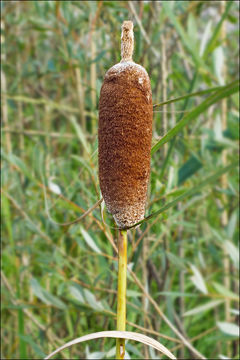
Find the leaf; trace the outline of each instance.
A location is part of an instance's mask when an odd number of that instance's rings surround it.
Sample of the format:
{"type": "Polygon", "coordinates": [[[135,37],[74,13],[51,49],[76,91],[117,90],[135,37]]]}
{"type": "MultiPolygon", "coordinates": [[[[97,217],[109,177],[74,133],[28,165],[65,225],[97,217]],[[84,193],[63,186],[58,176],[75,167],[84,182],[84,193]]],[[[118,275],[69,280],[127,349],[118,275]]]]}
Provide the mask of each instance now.
{"type": "Polygon", "coordinates": [[[36,341],[29,335],[23,335],[19,334],[20,339],[24,341],[26,343],[30,345],[32,350],[36,353],[36,356],[37,354],[39,358],[45,357],[46,355],[40,348],[36,343],[36,341]]]}
{"type": "Polygon", "coordinates": [[[92,360],[97,359],[95,360],[102,359],[104,357],[106,357],[106,352],[96,351],[98,352],[92,352],[92,354],[89,350],[88,344],[86,347],[86,359],[94,359],[92,360]]]}
{"type": "Polygon", "coordinates": [[[239,297],[231,291],[229,290],[224,286],[216,282],[213,282],[213,285],[217,292],[222,295],[226,297],[230,298],[234,300],[239,301],[239,297]]]}
{"type": "Polygon", "coordinates": [[[175,17],[174,12],[171,7],[170,2],[166,1],[163,1],[162,4],[164,10],[174,26],[182,41],[182,42],[189,51],[190,52],[195,63],[198,67],[201,64],[203,67],[202,60],[198,55],[198,52],[196,51],[195,42],[194,43],[192,42],[190,37],[185,31],[183,27],[177,18],[175,17]]]}
{"type": "Polygon", "coordinates": [[[199,192],[200,189],[209,184],[216,181],[220,176],[231,169],[235,168],[238,164],[238,161],[236,161],[231,164],[230,165],[220,169],[214,174],[211,176],[207,178],[202,182],[197,185],[188,191],[187,191],[181,195],[171,202],[167,204],[162,207],[157,211],[144,218],[144,219],[129,227],[126,228],[129,229],[141,224],[147,221],[165,211],[174,206],[179,202],[186,198],[199,192]]]}
{"type": "Polygon", "coordinates": [[[69,290],[71,295],[78,301],[82,303],[85,303],[85,301],[82,294],[81,290],[78,288],[77,284],[76,284],[69,286],[69,290]]]}
{"type": "Polygon", "coordinates": [[[239,337],[239,326],[238,326],[235,324],[227,322],[217,322],[217,325],[220,330],[225,333],[229,335],[239,337]]]}
{"type": "Polygon", "coordinates": [[[182,165],[178,172],[178,185],[180,185],[190,177],[196,173],[202,166],[202,164],[198,159],[197,157],[193,155],[187,162],[182,165]]]}
{"type": "Polygon", "coordinates": [[[226,86],[216,86],[218,87],[207,88],[209,89],[202,90],[177,97],[169,100],[167,100],[158,104],[154,104],[153,107],[154,109],[160,107],[164,105],[169,104],[176,102],[193,97],[200,96],[213,92],[215,92],[224,88],[226,86]]]}
{"type": "Polygon", "coordinates": [[[2,155],[4,159],[8,161],[15,166],[28,178],[33,181],[34,181],[34,179],[30,171],[27,167],[23,160],[14,154],[13,153],[7,154],[6,155],[4,151],[2,151],[2,155]]]}
{"type": "Polygon", "coordinates": [[[222,242],[223,240],[223,236],[220,231],[216,230],[216,229],[209,226],[209,229],[210,227],[212,233],[216,239],[217,239],[222,242]]]}
{"type": "Polygon", "coordinates": [[[153,348],[151,346],[149,349],[149,352],[151,359],[156,359],[154,360],[161,359],[159,356],[157,356],[153,348]]]}
{"type": "Polygon", "coordinates": [[[116,346],[114,346],[109,350],[108,350],[106,354],[106,358],[114,358],[116,354],[116,346]]]}
{"type": "Polygon", "coordinates": [[[234,244],[234,243],[228,240],[225,240],[223,246],[225,249],[227,253],[228,253],[234,264],[237,269],[239,268],[239,250],[234,244]]]}
{"type": "Polygon", "coordinates": [[[212,20],[209,20],[205,28],[204,33],[203,33],[201,42],[200,47],[200,53],[199,51],[200,56],[202,56],[205,50],[207,42],[209,39],[211,32],[211,30],[212,20]]]}
{"type": "Polygon", "coordinates": [[[59,195],[61,194],[61,190],[59,186],[53,182],[49,180],[48,182],[48,186],[51,191],[56,194],[59,195]]]}
{"type": "Polygon", "coordinates": [[[82,234],[84,239],[88,245],[93,250],[97,253],[101,254],[101,252],[99,248],[97,246],[92,238],[83,228],[84,227],[80,227],[80,230],[82,234]]]}
{"type": "Polygon", "coordinates": [[[93,353],[89,353],[86,359],[94,359],[92,360],[97,359],[103,359],[105,357],[106,353],[107,352],[91,352],[93,353]]]}
{"type": "Polygon", "coordinates": [[[90,63],[96,63],[97,62],[105,55],[106,51],[107,50],[102,50],[93,60],[92,59],[90,63]]]}
{"type": "Polygon", "coordinates": [[[158,292],[157,294],[162,295],[176,297],[176,298],[179,297],[197,297],[200,295],[191,293],[176,292],[166,291],[160,291],[162,292],[158,292]]]}
{"type": "Polygon", "coordinates": [[[216,141],[221,141],[223,140],[222,129],[222,124],[221,119],[219,115],[218,116],[217,114],[216,119],[214,123],[214,136],[216,141]]]}
{"type": "Polygon", "coordinates": [[[205,282],[202,275],[195,265],[193,265],[191,264],[190,266],[194,274],[192,277],[190,277],[191,280],[198,290],[199,289],[202,293],[207,294],[208,292],[208,291],[206,287],[205,282]]]}
{"type": "Polygon", "coordinates": [[[69,118],[72,124],[79,139],[83,146],[83,147],[87,153],[90,153],[90,151],[88,143],[87,143],[85,135],[82,129],[81,128],[80,124],[79,124],[74,116],[70,116],[70,118],[69,118]]]}
{"type": "Polygon", "coordinates": [[[30,284],[32,288],[33,292],[35,295],[37,297],[43,301],[44,302],[48,304],[48,302],[45,298],[43,294],[42,288],[39,284],[37,280],[33,278],[33,279],[30,280],[30,284]]]}
{"type": "Polygon", "coordinates": [[[66,305],[59,299],[55,296],[54,296],[48,292],[44,289],[43,288],[43,293],[45,297],[45,298],[49,303],[50,304],[60,309],[66,309],[66,305]]]}
{"type": "Polygon", "coordinates": [[[180,269],[181,270],[186,270],[186,267],[184,263],[183,259],[180,259],[182,258],[176,256],[172,253],[168,252],[166,252],[166,255],[170,262],[180,269]]]}
{"type": "Polygon", "coordinates": [[[134,290],[127,290],[126,292],[126,296],[129,297],[140,297],[143,295],[139,292],[134,290]]]}
{"type": "Polygon", "coordinates": [[[196,19],[192,12],[190,12],[187,19],[187,31],[189,38],[191,42],[191,48],[195,47],[196,42],[197,44],[198,38],[198,31],[197,26],[196,19]]]}
{"type": "Polygon", "coordinates": [[[9,241],[12,247],[13,252],[15,248],[14,238],[13,235],[13,231],[11,219],[11,213],[10,209],[9,200],[6,195],[2,194],[2,214],[4,217],[4,222],[8,232],[9,241]]]}
{"type": "Polygon", "coordinates": [[[50,358],[64,349],[76,344],[87,341],[102,338],[120,338],[137,341],[154,348],[162,353],[171,359],[176,359],[176,357],[163,345],[154,339],[142,334],[126,331],[101,331],[103,332],[92,333],[75,339],[65,344],[57,349],[45,358],[46,359],[50,359],[50,358]]]}
{"type": "MultiPolygon", "coordinates": [[[[134,354],[141,359],[142,358],[142,354],[141,353],[137,348],[137,347],[128,342],[126,344],[126,348],[134,354]]],[[[113,357],[115,355],[114,353],[113,357]]],[[[150,348],[149,349],[150,351],[150,348]]]]}
{"type": "Polygon", "coordinates": [[[240,310],[236,309],[230,309],[230,312],[235,315],[239,316],[240,314],[240,310]]]}
{"type": "MultiPolygon", "coordinates": [[[[113,358],[114,359],[116,355],[116,346],[114,346],[109,350],[108,350],[106,354],[106,358],[111,358],[111,359],[113,358]]],[[[131,359],[130,355],[128,353],[126,350],[126,349],[129,345],[129,343],[126,343],[125,352],[124,360],[127,359],[131,359]]],[[[140,357],[141,359],[141,354],[140,357]]]]}
{"type": "Polygon", "coordinates": [[[219,35],[220,35],[221,25],[222,27],[223,22],[226,18],[233,3],[233,1],[228,1],[226,8],[220,20],[214,30],[213,34],[206,47],[203,56],[203,58],[206,59],[208,54],[213,50],[219,35]]]}
{"type": "Polygon", "coordinates": [[[104,308],[101,302],[96,300],[96,299],[93,293],[91,293],[88,289],[84,289],[84,296],[86,300],[90,307],[91,306],[93,309],[98,310],[103,310],[104,308]]]}
{"type": "Polygon", "coordinates": [[[89,166],[87,162],[84,158],[77,155],[71,155],[72,158],[78,161],[81,165],[87,169],[90,174],[93,174],[93,169],[89,166]]]}
{"type": "Polygon", "coordinates": [[[151,154],[153,155],[160,147],[166,143],[180,132],[190,121],[194,120],[209,107],[220,100],[233,94],[239,91],[239,80],[236,80],[230,84],[223,87],[222,88],[221,90],[217,91],[206,99],[199,105],[197,106],[180,120],[177,124],[152,147],[151,154]]]}
{"type": "Polygon", "coordinates": [[[214,71],[217,78],[220,84],[220,85],[224,85],[223,72],[224,59],[224,55],[222,46],[219,46],[214,50],[213,55],[214,71]]]}
{"type": "Polygon", "coordinates": [[[46,304],[48,305],[52,305],[58,308],[62,309],[66,309],[66,305],[59,299],[48,292],[47,290],[43,289],[35,278],[33,278],[30,280],[30,284],[35,295],[36,296],[46,304]]]}
{"type": "Polygon", "coordinates": [[[176,196],[181,195],[186,191],[185,188],[179,188],[177,189],[172,191],[165,195],[165,197],[178,197],[176,196]]]}
{"type": "Polygon", "coordinates": [[[232,239],[235,231],[236,229],[237,219],[238,221],[237,211],[234,211],[231,216],[227,227],[227,234],[230,239],[232,239]]]}
{"type": "Polygon", "coordinates": [[[223,303],[223,300],[219,300],[215,301],[212,301],[208,302],[203,305],[196,307],[188,311],[183,314],[184,317],[198,314],[202,312],[204,312],[210,309],[214,308],[220,304],[223,303]]]}

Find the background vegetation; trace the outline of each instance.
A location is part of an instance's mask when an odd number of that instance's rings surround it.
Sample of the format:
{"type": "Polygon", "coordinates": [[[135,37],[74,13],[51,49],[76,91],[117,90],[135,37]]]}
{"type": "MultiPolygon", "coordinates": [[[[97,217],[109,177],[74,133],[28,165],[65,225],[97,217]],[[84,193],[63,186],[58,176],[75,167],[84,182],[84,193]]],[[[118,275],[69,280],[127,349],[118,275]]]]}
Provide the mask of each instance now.
{"type": "MultiPolygon", "coordinates": [[[[238,17],[239,3],[235,1],[145,1],[141,2],[115,1],[15,1],[1,2],[2,10],[2,141],[2,346],[1,359],[32,359],[41,358],[69,340],[91,332],[115,329],[117,264],[115,246],[116,234],[111,216],[103,209],[106,225],[102,222],[100,206],[79,223],[66,227],[55,224],[74,220],[100,199],[97,158],[98,100],[105,71],[120,60],[120,33],[123,20],[132,19],[135,25],[135,62],[142,64],[150,74],[154,105],[171,99],[200,92],[168,104],[154,107],[153,151],[151,165],[151,179],[147,215],[155,212],[192,188],[191,196],[183,197],[167,210],[146,221],[139,229],[129,231],[129,264],[135,276],[128,276],[127,311],[127,330],[144,333],[158,340],[180,358],[197,358],[195,354],[188,350],[162,318],[162,312],[193,346],[206,357],[213,359],[239,358],[237,342],[239,312],[238,307],[238,226],[238,178],[236,165],[219,177],[218,170],[232,163],[237,157],[239,95],[236,90],[238,74],[238,17]],[[212,176],[201,189],[196,186],[212,176]],[[44,199],[45,188],[48,212],[44,199]],[[209,93],[203,90],[217,88],[209,93]]],[[[60,354],[61,358],[114,358],[115,340],[108,339],[76,345],[60,354]]],[[[138,343],[128,342],[126,348],[130,358],[160,358],[160,355],[138,343]]]]}

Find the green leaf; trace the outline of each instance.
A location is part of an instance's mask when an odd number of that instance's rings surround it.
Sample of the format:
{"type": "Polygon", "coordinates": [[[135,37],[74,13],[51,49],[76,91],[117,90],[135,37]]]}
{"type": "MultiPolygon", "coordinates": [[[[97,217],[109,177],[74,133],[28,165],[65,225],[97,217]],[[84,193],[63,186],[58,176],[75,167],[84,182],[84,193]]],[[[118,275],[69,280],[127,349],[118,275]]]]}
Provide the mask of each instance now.
{"type": "Polygon", "coordinates": [[[92,359],[92,360],[96,359],[97,360],[101,359],[106,358],[105,355],[106,357],[106,352],[101,352],[99,351],[90,353],[87,345],[86,348],[86,359],[88,360],[92,359]]]}
{"type": "Polygon", "coordinates": [[[212,20],[209,20],[205,28],[204,32],[202,36],[200,47],[200,56],[202,56],[205,50],[206,46],[207,43],[211,34],[211,32],[212,20]]]}
{"type": "Polygon", "coordinates": [[[23,335],[19,334],[19,338],[24,342],[30,345],[32,349],[39,358],[45,358],[46,355],[40,348],[36,343],[36,341],[29,335],[23,335]]]}
{"type": "Polygon", "coordinates": [[[100,51],[100,52],[91,62],[91,63],[95,63],[99,61],[99,60],[103,58],[106,53],[106,50],[104,50],[100,51]]]}
{"type": "Polygon", "coordinates": [[[84,133],[82,129],[81,128],[80,124],[79,124],[74,116],[70,116],[70,118],[69,118],[72,124],[79,139],[83,146],[83,147],[88,154],[90,153],[89,144],[88,144],[84,133]]]}
{"type": "Polygon", "coordinates": [[[232,239],[235,231],[237,227],[236,225],[237,225],[238,216],[237,215],[237,211],[234,211],[231,216],[226,230],[227,230],[227,234],[230,239],[232,239]]]}
{"type": "Polygon", "coordinates": [[[225,239],[223,246],[225,250],[229,255],[233,262],[236,268],[239,268],[239,250],[232,241],[226,240],[225,239]]]}
{"type": "Polygon", "coordinates": [[[184,95],[162,102],[158,104],[154,104],[153,107],[154,109],[160,107],[164,105],[169,104],[176,102],[193,97],[201,96],[204,95],[208,94],[212,92],[216,92],[217,91],[225,88],[225,86],[216,86],[218,87],[214,87],[199,91],[184,95]]]}
{"type": "Polygon", "coordinates": [[[134,290],[127,290],[126,293],[127,297],[140,297],[143,295],[139,292],[134,290]]]}
{"type": "Polygon", "coordinates": [[[224,360],[231,360],[228,356],[221,354],[218,355],[219,359],[224,360]]]}
{"type": "Polygon", "coordinates": [[[203,294],[207,294],[208,292],[207,287],[206,287],[204,279],[202,275],[195,265],[191,264],[190,266],[193,273],[193,276],[191,276],[191,280],[197,289],[201,291],[203,294]]]}
{"type": "Polygon", "coordinates": [[[220,330],[225,333],[229,335],[239,337],[239,326],[235,324],[227,322],[217,322],[217,325],[220,330]]]}
{"type": "Polygon", "coordinates": [[[222,295],[226,297],[228,297],[234,300],[239,301],[239,297],[231,291],[229,290],[224,286],[216,282],[213,282],[213,285],[217,292],[222,295]]]}
{"type": "Polygon", "coordinates": [[[77,155],[71,155],[71,157],[79,162],[82,166],[86,168],[91,175],[94,174],[93,170],[89,165],[87,161],[82,157],[77,155]]]}
{"type": "Polygon", "coordinates": [[[14,154],[13,153],[7,154],[6,155],[4,151],[2,151],[2,155],[5,160],[9,161],[12,165],[16,166],[19,170],[20,171],[28,178],[33,181],[35,181],[30,171],[27,167],[23,160],[14,154]]]}
{"type": "Polygon", "coordinates": [[[197,294],[190,293],[176,292],[172,291],[174,292],[168,291],[161,291],[163,292],[159,292],[156,294],[162,295],[176,297],[176,298],[179,297],[199,297],[199,295],[197,294]]]}
{"type": "Polygon", "coordinates": [[[224,61],[224,55],[223,48],[222,46],[218,46],[214,51],[212,55],[213,55],[213,59],[214,71],[217,78],[219,82],[219,84],[224,85],[223,71],[224,61]]]}
{"type": "Polygon", "coordinates": [[[180,185],[190,177],[196,173],[201,167],[202,169],[202,164],[198,159],[197,157],[193,155],[187,162],[183,164],[183,166],[179,169],[178,174],[178,185],[180,185]]]}
{"type": "Polygon", "coordinates": [[[187,191],[181,195],[171,202],[167,204],[162,207],[157,211],[151,214],[144,219],[135,224],[127,228],[131,228],[141,224],[160,214],[165,211],[174,206],[181,201],[188,197],[197,193],[205,186],[215,182],[219,177],[228,171],[238,166],[238,161],[236,161],[231,164],[223,168],[219,169],[216,173],[209,177],[188,191],[187,191]]]}
{"type": "Polygon", "coordinates": [[[89,289],[84,289],[84,296],[86,300],[86,301],[89,305],[92,308],[97,311],[98,310],[104,310],[104,308],[101,302],[96,300],[96,299],[95,295],[88,290],[89,289]]]}
{"type": "Polygon", "coordinates": [[[85,303],[85,302],[80,286],[78,284],[74,284],[74,285],[69,286],[69,289],[70,293],[73,297],[74,298],[81,303],[85,303]]]}
{"type": "Polygon", "coordinates": [[[175,266],[181,270],[186,270],[186,267],[184,262],[181,258],[176,256],[172,253],[168,252],[166,252],[166,255],[170,262],[175,265],[175,266]]]}
{"type": "Polygon", "coordinates": [[[224,300],[215,300],[217,301],[212,301],[208,302],[203,305],[196,307],[188,311],[183,314],[184,317],[189,316],[195,315],[206,311],[210,309],[214,308],[224,302],[222,301],[224,300]]]}
{"type": "Polygon", "coordinates": [[[15,250],[15,246],[13,234],[12,229],[11,213],[10,209],[9,200],[6,195],[2,194],[2,213],[4,217],[4,221],[7,228],[8,233],[9,241],[12,247],[13,253],[15,250]]]}
{"type": "Polygon", "coordinates": [[[91,236],[82,228],[84,227],[80,227],[80,230],[84,239],[88,245],[93,250],[97,253],[101,254],[101,252],[97,245],[95,243],[91,236]]]}
{"type": "Polygon", "coordinates": [[[223,23],[223,22],[226,18],[233,3],[233,1],[228,1],[226,8],[220,20],[215,28],[214,32],[205,49],[203,56],[204,59],[206,59],[207,55],[213,50],[216,44],[216,42],[220,34],[221,27],[223,23]]]}
{"type": "Polygon", "coordinates": [[[189,51],[191,54],[194,61],[197,66],[202,65],[202,59],[198,56],[198,52],[196,50],[195,42],[192,42],[190,37],[185,31],[183,27],[179,21],[174,14],[174,11],[172,10],[170,2],[166,1],[165,0],[162,4],[164,10],[174,26],[182,41],[182,42],[189,51]]]}
{"type": "Polygon", "coordinates": [[[152,147],[151,154],[154,154],[160,147],[166,143],[180,132],[190,121],[194,120],[209,107],[220,100],[233,94],[238,91],[239,91],[239,80],[236,80],[230,84],[225,86],[220,90],[216,92],[205,100],[193,110],[186,115],[177,123],[175,127],[170,130],[166,135],[161,138],[159,142],[152,147]]]}
{"type": "MultiPolygon", "coordinates": [[[[27,353],[26,344],[21,337],[21,336],[25,336],[24,333],[25,324],[24,319],[25,321],[24,315],[22,309],[19,309],[18,312],[18,327],[20,338],[20,342],[19,347],[20,357],[21,359],[25,359],[27,357],[27,353]]],[[[20,290],[18,290],[18,296],[20,299],[20,290]]],[[[19,288],[19,285],[18,286],[19,288]]]]}
{"type": "Polygon", "coordinates": [[[30,284],[32,288],[34,294],[42,301],[46,304],[48,305],[52,305],[58,308],[62,309],[66,309],[66,305],[59,299],[48,292],[47,290],[43,289],[35,278],[33,278],[30,280],[30,284]]]}

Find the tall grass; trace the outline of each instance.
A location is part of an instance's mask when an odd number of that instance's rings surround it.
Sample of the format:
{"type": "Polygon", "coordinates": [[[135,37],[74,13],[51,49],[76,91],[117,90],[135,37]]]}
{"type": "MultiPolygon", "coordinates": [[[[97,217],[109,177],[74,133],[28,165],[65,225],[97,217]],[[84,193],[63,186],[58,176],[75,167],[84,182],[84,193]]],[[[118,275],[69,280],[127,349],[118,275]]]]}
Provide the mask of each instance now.
{"type": "MultiPolygon", "coordinates": [[[[101,204],[79,223],[63,227],[52,222],[65,223],[75,220],[100,199],[97,169],[97,127],[99,93],[105,71],[119,61],[120,29],[123,20],[129,18],[135,22],[135,60],[148,70],[153,91],[154,116],[151,170],[151,180],[146,218],[140,228],[129,230],[128,258],[131,270],[128,275],[127,306],[127,330],[142,333],[155,338],[180,358],[193,358],[194,349],[208,358],[239,358],[237,338],[239,313],[238,308],[238,174],[236,165],[238,145],[238,65],[236,60],[238,52],[238,2],[203,2],[199,1],[151,2],[71,1],[65,2],[2,2],[2,13],[2,216],[2,359],[41,358],[71,339],[93,332],[116,329],[117,260],[116,247],[117,232],[113,229],[114,221],[101,204]],[[45,208],[43,186],[47,191],[48,213],[45,208]]],[[[59,357],[66,358],[115,358],[115,339],[100,339],[64,350],[59,357]]],[[[157,352],[139,343],[127,341],[126,352],[132,358],[157,358],[157,352]]]]}

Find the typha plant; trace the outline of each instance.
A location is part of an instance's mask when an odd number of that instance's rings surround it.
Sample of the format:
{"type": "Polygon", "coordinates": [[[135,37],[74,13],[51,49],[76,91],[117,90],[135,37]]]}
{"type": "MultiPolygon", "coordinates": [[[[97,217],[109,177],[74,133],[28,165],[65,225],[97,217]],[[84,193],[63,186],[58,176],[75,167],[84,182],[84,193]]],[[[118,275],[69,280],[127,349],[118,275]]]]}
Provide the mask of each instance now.
{"type": "MultiPolygon", "coordinates": [[[[107,209],[112,214],[119,229],[118,246],[118,280],[117,303],[117,330],[125,331],[126,315],[126,285],[127,263],[127,227],[131,226],[144,218],[150,170],[150,157],[152,133],[152,122],[153,114],[151,86],[149,76],[143,67],[133,62],[132,58],[134,45],[133,23],[125,20],[122,26],[121,45],[121,61],[109,69],[105,76],[101,90],[99,104],[99,130],[98,134],[99,148],[99,172],[100,186],[107,209]]],[[[124,359],[125,347],[124,339],[117,339],[116,350],[116,358],[124,359]]]]}
{"type": "Polygon", "coordinates": [[[109,69],[105,76],[101,90],[99,105],[99,130],[98,134],[99,150],[99,175],[101,191],[108,210],[113,216],[119,231],[118,240],[118,278],[117,301],[117,331],[105,331],[86,335],[69,342],[59,348],[46,357],[47,360],[62,350],[74,344],[103,337],[113,337],[117,339],[116,346],[116,359],[124,359],[125,353],[125,339],[135,340],[151,346],[174,360],[174,355],[160,343],[143,334],[125,331],[126,325],[126,300],[127,258],[127,229],[144,219],[145,208],[150,171],[150,158],[152,134],[152,123],[153,113],[151,88],[148,74],[143,67],[133,62],[132,58],[134,45],[133,25],[132,21],[125,21],[122,26],[121,45],[121,61],[109,69]]]}
{"type": "MultiPolygon", "coordinates": [[[[132,58],[134,45],[133,26],[132,22],[126,21],[122,25],[121,48],[121,61],[109,69],[105,76],[101,90],[99,105],[99,174],[101,191],[108,210],[113,215],[119,232],[118,241],[118,279],[117,302],[117,331],[104,331],[88,334],[75,339],[63,345],[46,357],[47,360],[62,350],[76,344],[86,341],[101,338],[117,338],[116,359],[123,359],[125,354],[125,339],[134,340],[151,346],[172,359],[176,359],[174,355],[160,343],[142,334],[126,331],[126,292],[127,262],[127,230],[153,217],[174,206],[180,201],[199,192],[202,188],[210,183],[214,183],[218,177],[235,167],[237,163],[235,162],[219,170],[191,189],[185,192],[172,201],[144,219],[145,208],[150,170],[150,154],[151,148],[153,111],[150,81],[146,70],[141,66],[133,62],[132,58]]],[[[184,117],[152,148],[152,153],[159,149],[162,145],[174,137],[189,122],[217,101],[222,99],[237,91],[238,81],[222,87],[205,90],[201,94],[211,91],[217,91],[184,117]]],[[[132,276],[137,284],[148,298],[156,311],[180,340],[197,358],[205,359],[169,320],[157,304],[145,290],[143,286],[132,271],[132,276]]],[[[101,200],[78,219],[70,223],[61,224],[67,226],[75,223],[84,217],[99,204],[101,200]]],[[[168,103],[192,96],[192,94],[167,101],[168,103]]],[[[161,106],[166,102],[154,106],[161,106]]]]}
{"type": "MultiPolygon", "coordinates": [[[[126,323],[127,233],[128,229],[137,225],[177,204],[177,202],[197,192],[207,184],[215,181],[220,175],[233,168],[234,164],[221,169],[198,185],[178,197],[144,219],[145,208],[150,171],[150,160],[152,133],[152,121],[153,115],[152,96],[150,82],[147,72],[143,67],[133,62],[132,58],[134,45],[133,25],[131,21],[125,21],[122,26],[121,47],[121,61],[106,72],[101,90],[99,105],[99,130],[98,134],[99,148],[99,177],[101,191],[108,211],[112,214],[118,229],[118,278],[117,301],[117,331],[105,331],[88,334],[69,342],[62,346],[45,358],[48,359],[62,350],[74,344],[99,338],[113,337],[117,339],[116,346],[116,359],[124,359],[125,353],[125,339],[135,340],[151,346],[160,351],[171,359],[175,359],[174,355],[160,343],[142,334],[125,331],[126,323]]],[[[199,358],[205,359],[174,326],[160,309],[153,299],[149,297],[152,304],[160,316],[188,349],[199,358]]],[[[183,127],[186,121],[190,121],[201,108],[201,103],[197,108],[184,118],[164,137],[153,147],[152,153],[166,141],[166,137],[171,138],[183,127]]],[[[213,103],[210,97],[211,102],[207,99],[204,103],[205,109],[213,103]]],[[[134,277],[137,283],[143,291],[145,290],[135,276],[134,277]]],[[[219,92],[219,97],[227,96],[223,92],[219,92]]],[[[234,83],[229,85],[231,91],[235,91],[235,87],[231,89],[234,83]]],[[[226,85],[226,94],[229,89],[226,85]]]]}

